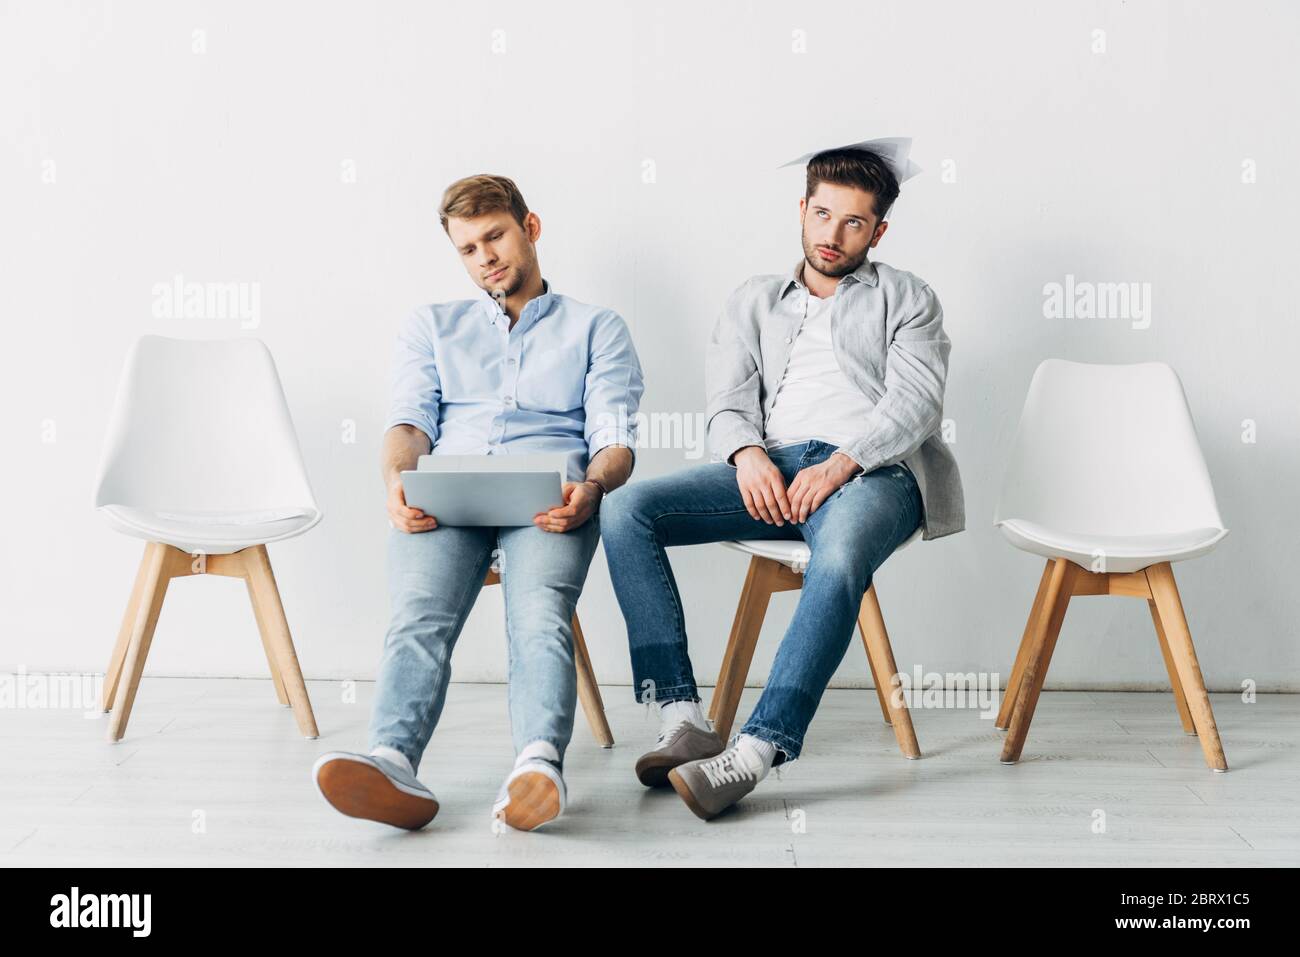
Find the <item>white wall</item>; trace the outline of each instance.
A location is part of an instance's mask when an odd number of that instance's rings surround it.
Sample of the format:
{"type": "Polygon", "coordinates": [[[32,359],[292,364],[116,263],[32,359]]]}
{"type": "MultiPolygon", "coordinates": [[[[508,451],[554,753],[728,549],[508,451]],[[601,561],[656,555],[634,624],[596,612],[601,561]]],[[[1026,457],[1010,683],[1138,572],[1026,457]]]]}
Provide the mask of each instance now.
{"type": "MultiPolygon", "coordinates": [[[[511,174],[545,223],[540,259],[557,289],[616,309],[630,322],[647,376],[646,411],[703,411],[702,346],[725,294],[750,274],[785,270],[799,254],[796,213],[802,171],[774,167],[802,151],[878,135],[911,135],[925,174],[907,184],[877,258],[925,277],[940,295],[953,345],[947,404],[966,487],[969,531],[900,553],[877,577],[900,667],[1007,673],[1039,575],[1040,561],[1010,548],[990,526],[1001,470],[1033,367],[1048,355],[1105,363],[1165,359],[1183,376],[1230,535],[1212,555],[1176,567],[1204,671],[1212,688],[1300,688],[1294,549],[1300,464],[1296,332],[1297,86],[1292,54],[1300,17],[1292,3],[1071,3],[573,4],[20,3],[0,11],[0,268],[5,346],[0,388],[5,532],[0,670],[103,670],[143,545],[112,532],[88,504],[114,389],[127,345],[144,333],[200,338],[257,334],[275,354],[325,520],[306,536],[270,548],[307,677],[373,678],[387,620],[382,547],[387,528],[377,462],[393,332],[413,305],[474,293],[435,220],[436,201],[448,181],[483,170],[511,174]],[[152,286],[180,274],[191,280],[260,283],[260,325],[242,331],[238,320],[152,318],[152,286]],[[1043,285],[1065,279],[1152,284],[1152,322],[1044,318],[1043,285]],[[1257,442],[1242,442],[1245,419],[1256,422],[1257,442]]],[[[176,581],[169,593],[148,665],[150,674],[264,676],[267,669],[241,582],[214,578],[176,581]]],[[[1048,682],[1055,687],[1165,687],[1148,611],[1135,600],[1089,598],[1072,605],[1048,682]]],[[[713,680],[745,569],[741,556],[709,546],[674,551],[700,681],[713,680]]],[[[579,607],[601,680],[630,682],[625,635],[601,554],[579,607]]],[[[499,588],[482,596],[456,654],[458,679],[501,679],[505,657],[499,588]]],[[[776,597],[752,675],[763,677],[796,597],[776,597]]],[[[641,450],[639,479],[687,464],[683,449],[641,450]]],[[[862,682],[866,663],[856,641],[836,680],[862,682]]]]}

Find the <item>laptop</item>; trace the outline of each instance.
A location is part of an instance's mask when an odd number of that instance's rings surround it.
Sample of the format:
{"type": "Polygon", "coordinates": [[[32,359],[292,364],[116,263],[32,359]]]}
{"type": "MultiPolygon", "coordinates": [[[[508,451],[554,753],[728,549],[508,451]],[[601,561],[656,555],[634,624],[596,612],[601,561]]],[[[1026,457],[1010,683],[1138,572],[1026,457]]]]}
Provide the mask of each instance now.
{"type": "Polygon", "coordinates": [[[522,455],[420,455],[416,470],[403,470],[401,476],[407,504],[434,517],[440,526],[531,526],[535,515],[563,504],[562,481],[566,469],[567,453],[531,453],[522,455]]]}

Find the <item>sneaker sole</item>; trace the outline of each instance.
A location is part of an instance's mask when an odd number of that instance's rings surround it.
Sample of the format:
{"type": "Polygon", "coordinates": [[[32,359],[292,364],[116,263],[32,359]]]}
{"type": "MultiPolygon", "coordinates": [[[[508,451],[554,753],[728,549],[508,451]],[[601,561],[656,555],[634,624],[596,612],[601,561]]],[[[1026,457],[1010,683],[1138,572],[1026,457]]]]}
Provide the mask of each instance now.
{"type": "Polygon", "coordinates": [[[558,787],[550,777],[540,772],[522,773],[508,784],[509,803],[499,813],[502,820],[514,830],[530,831],[558,817],[561,810],[561,801],[558,787]]]}
{"type": "Polygon", "coordinates": [[[413,796],[399,789],[377,768],[361,762],[344,759],[335,759],[322,765],[317,775],[318,787],[322,794],[333,807],[347,816],[374,821],[409,830],[417,830],[428,824],[437,814],[440,806],[435,799],[413,796]]]}
{"type": "Polygon", "coordinates": [[[652,752],[641,757],[635,765],[635,773],[638,779],[644,786],[652,788],[664,787],[669,784],[668,776],[670,771],[691,759],[684,759],[680,760],[656,754],[652,752]]]}
{"type": "Polygon", "coordinates": [[[668,781],[690,810],[699,818],[707,821],[717,816],[717,813],[710,813],[704,809],[675,767],[667,775],[668,781]]]}

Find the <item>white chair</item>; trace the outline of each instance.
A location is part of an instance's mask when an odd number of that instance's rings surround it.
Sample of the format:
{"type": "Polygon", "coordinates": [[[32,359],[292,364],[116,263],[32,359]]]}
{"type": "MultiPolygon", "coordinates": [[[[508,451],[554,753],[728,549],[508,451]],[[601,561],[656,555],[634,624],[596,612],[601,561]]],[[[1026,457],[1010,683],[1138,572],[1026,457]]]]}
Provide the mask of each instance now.
{"type": "MultiPolygon", "coordinates": [[[[805,542],[790,540],[747,540],[724,542],[725,546],[750,555],[750,564],[716,686],[710,703],[709,717],[724,742],[729,737],[771,595],[776,592],[801,589],[804,572],[811,558],[811,549],[805,542]]],[[[903,694],[887,694],[885,690],[897,687],[897,669],[873,581],[864,596],[859,610],[858,624],[885,723],[892,725],[901,751],[909,759],[920,759],[921,753],[903,694]]],[[[896,551],[906,547],[922,535],[920,527],[896,551]]]]}
{"type": "Polygon", "coordinates": [[[303,533],[322,519],[311,490],[284,395],[271,354],[259,339],[181,340],[147,334],[134,343],[124,366],[93,503],[115,529],[148,542],[105,679],[101,708],[112,712],[107,739],[117,742],[124,733],[170,578],[207,573],[245,579],[280,704],[291,704],[300,731],[308,738],[317,738],[317,729],[265,545],[303,533]]]}
{"type": "Polygon", "coordinates": [[[1226,535],[1180,379],[1167,364],[1097,365],[1050,359],[1040,363],[1030,384],[994,521],[1012,545],[1047,559],[996,724],[1009,731],[1000,758],[1006,765],[1018,761],[1071,595],[1125,595],[1146,598],[1185,732],[1198,735],[1208,766],[1226,772],[1226,762],[1170,563],[1205,554],[1226,535]]]}

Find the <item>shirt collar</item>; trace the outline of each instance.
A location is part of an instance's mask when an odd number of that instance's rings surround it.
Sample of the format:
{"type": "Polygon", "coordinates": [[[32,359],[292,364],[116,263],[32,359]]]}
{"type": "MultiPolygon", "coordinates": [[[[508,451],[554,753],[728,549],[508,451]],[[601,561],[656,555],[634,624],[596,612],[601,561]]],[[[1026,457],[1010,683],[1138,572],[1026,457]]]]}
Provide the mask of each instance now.
{"type": "MultiPolygon", "coordinates": [[[[541,318],[549,312],[554,302],[555,295],[549,282],[543,278],[543,293],[526,303],[520,315],[521,321],[535,311],[537,320],[541,318]]],[[[480,290],[479,299],[483,302],[485,315],[489,321],[494,321],[499,317],[505,317],[505,312],[495,298],[485,290],[480,290]]]]}
{"type": "MultiPolygon", "coordinates": [[[[878,284],[878,275],[874,263],[866,259],[857,269],[841,278],[845,280],[850,280],[864,283],[869,286],[874,286],[878,284]]],[[[803,287],[801,275],[806,260],[800,258],[778,290],[778,300],[782,299],[792,285],[803,287]]]]}

